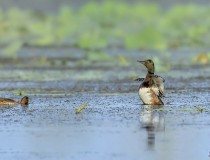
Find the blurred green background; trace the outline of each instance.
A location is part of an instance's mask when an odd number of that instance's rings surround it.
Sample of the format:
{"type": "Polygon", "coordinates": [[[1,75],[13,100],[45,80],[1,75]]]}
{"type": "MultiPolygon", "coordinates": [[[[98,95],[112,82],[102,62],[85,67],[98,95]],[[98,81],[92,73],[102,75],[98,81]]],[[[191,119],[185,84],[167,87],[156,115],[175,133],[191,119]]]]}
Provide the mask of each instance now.
{"type": "MultiPolygon", "coordinates": [[[[129,67],[133,65],[134,58],[129,59],[129,53],[134,52],[141,57],[150,57],[157,63],[163,60],[164,64],[156,68],[161,71],[170,70],[170,57],[175,55],[175,53],[171,54],[171,51],[178,50],[180,51],[189,49],[197,52],[188,60],[189,64],[208,64],[210,56],[208,51],[210,44],[210,6],[208,1],[183,1],[161,0],[139,1],[135,0],[129,1],[123,0],[90,1],[44,0],[31,1],[25,0],[0,0],[0,44],[2,63],[6,63],[5,58],[11,58],[16,59],[21,55],[26,58],[29,52],[36,58],[36,52],[32,49],[37,48],[42,50],[49,49],[57,49],[53,51],[58,57],[61,49],[72,48],[77,49],[77,51],[65,50],[65,55],[74,61],[77,56],[77,63],[73,65],[78,67],[90,65],[96,62],[106,63],[121,67],[129,67]],[[158,53],[157,55],[147,56],[147,52],[158,53]],[[127,52],[125,55],[119,52],[127,52]],[[29,48],[25,52],[24,48],[29,48]],[[81,51],[84,55],[80,56],[81,51]]],[[[58,65],[65,66],[72,66],[66,58],[61,59],[59,63],[54,60],[48,61],[50,56],[50,51],[46,54],[40,54],[39,59],[33,58],[34,61],[30,61],[30,65],[43,66],[53,66],[58,65]]]]}

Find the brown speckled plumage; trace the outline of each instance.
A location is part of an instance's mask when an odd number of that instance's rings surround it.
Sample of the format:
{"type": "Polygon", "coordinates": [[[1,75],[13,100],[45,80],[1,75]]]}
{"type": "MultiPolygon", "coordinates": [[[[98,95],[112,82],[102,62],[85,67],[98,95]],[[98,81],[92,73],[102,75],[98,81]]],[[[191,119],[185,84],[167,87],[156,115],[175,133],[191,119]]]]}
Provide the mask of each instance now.
{"type": "Polygon", "coordinates": [[[24,105],[28,105],[28,97],[26,96],[24,96],[21,100],[20,102],[7,98],[0,98],[0,105],[16,105],[20,104],[24,105]]]}
{"type": "Polygon", "coordinates": [[[144,64],[148,71],[147,75],[146,76],[143,80],[143,81],[140,85],[139,90],[139,94],[140,98],[143,102],[144,104],[153,105],[162,105],[164,104],[162,100],[161,99],[164,95],[164,79],[161,77],[157,75],[154,75],[155,68],[154,63],[151,59],[143,61],[137,61],[139,62],[143,64],[144,64]]]}

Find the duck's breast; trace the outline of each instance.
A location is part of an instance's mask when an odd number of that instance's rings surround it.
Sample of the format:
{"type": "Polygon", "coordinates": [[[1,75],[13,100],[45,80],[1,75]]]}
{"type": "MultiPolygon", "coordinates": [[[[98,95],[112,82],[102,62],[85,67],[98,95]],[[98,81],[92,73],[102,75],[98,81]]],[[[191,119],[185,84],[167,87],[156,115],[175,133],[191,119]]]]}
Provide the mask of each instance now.
{"type": "Polygon", "coordinates": [[[156,95],[156,92],[158,92],[158,88],[153,87],[155,88],[140,87],[139,90],[139,95],[144,104],[154,105],[158,105],[163,104],[163,103],[160,98],[156,95]]]}
{"type": "Polygon", "coordinates": [[[139,89],[139,95],[144,104],[151,104],[152,99],[151,95],[150,88],[143,87],[139,89]]]}

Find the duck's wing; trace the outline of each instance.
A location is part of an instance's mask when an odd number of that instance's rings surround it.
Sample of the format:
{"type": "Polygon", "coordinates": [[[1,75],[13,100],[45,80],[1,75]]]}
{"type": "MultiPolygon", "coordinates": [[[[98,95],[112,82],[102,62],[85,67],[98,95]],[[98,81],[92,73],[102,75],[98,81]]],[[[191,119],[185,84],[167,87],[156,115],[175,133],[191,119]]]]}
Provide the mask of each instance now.
{"type": "Polygon", "coordinates": [[[160,97],[164,97],[164,83],[165,81],[161,76],[155,75],[153,79],[154,83],[154,84],[157,88],[156,95],[160,97]]]}
{"type": "Polygon", "coordinates": [[[145,78],[138,78],[133,81],[138,81],[139,82],[140,81],[144,81],[145,78]]]}
{"type": "Polygon", "coordinates": [[[155,88],[151,89],[151,93],[154,93],[150,95],[152,96],[152,98],[153,104],[158,105],[163,105],[164,104],[162,100],[161,101],[161,97],[159,93],[158,94],[158,89],[157,88],[153,89],[155,88]]]}

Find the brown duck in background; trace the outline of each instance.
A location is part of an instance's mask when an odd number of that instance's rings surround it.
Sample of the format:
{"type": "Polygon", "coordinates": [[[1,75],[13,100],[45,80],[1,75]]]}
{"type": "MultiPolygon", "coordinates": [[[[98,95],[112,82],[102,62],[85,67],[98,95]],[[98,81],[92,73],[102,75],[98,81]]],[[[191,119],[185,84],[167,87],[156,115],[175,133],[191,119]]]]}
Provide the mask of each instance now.
{"type": "Polygon", "coordinates": [[[164,104],[162,100],[161,99],[164,95],[164,82],[165,80],[161,77],[157,75],[154,74],[155,68],[154,63],[152,60],[148,59],[149,60],[141,61],[137,61],[139,62],[143,64],[144,64],[147,69],[148,72],[145,78],[143,79],[141,78],[137,79],[138,81],[143,80],[143,81],[140,85],[139,90],[139,94],[140,98],[143,102],[144,104],[151,105],[162,105],[164,104]]]}
{"type": "Polygon", "coordinates": [[[19,104],[24,105],[28,105],[29,99],[27,96],[24,96],[21,100],[20,102],[10,99],[6,98],[0,98],[0,105],[18,105],[19,104]]]}

